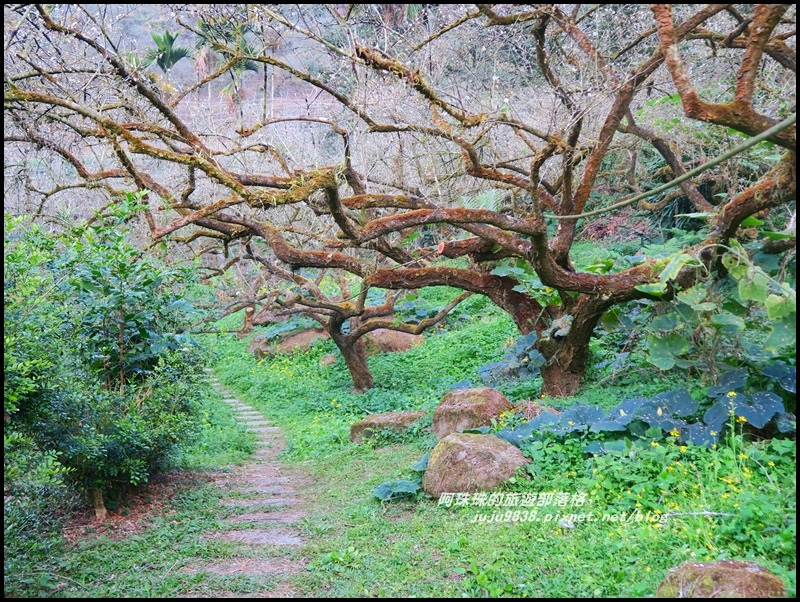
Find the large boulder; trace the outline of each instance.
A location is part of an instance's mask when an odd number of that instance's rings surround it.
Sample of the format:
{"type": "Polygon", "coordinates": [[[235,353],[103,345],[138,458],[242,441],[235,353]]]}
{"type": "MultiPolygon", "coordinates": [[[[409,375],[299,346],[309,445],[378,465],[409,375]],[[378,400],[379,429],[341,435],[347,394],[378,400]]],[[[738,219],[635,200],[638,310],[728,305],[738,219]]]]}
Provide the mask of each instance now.
{"type": "Polygon", "coordinates": [[[518,469],[530,463],[518,448],[493,435],[454,433],[441,440],[431,452],[423,482],[424,489],[431,497],[438,498],[444,493],[486,491],[496,488],[515,475],[518,469]]]}
{"type": "Polygon", "coordinates": [[[783,598],[787,595],[783,582],[780,578],[757,564],[751,562],[731,560],[723,560],[711,563],[701,563],[685,562],[670,571],[658,587],[655,596],[659,598],[783,598]]]}
{"type": "Polygon", "coordinates": [[[364,438],[369,438],[382,431],[388,429],[398,433],[406,430],[426,415],[425,411],[411,411],[407,412],[392,412],[372,415],[357,422],[351,426],[350,435],[351,442],[361,442],[364,438]]]}
{"type": "Polygon", "coordinates": [[[472,389],[454,389],[446,394],[434,412],[433,421],[433,430],[437,438],[441,439],[451,433],[490,425],[493,418],[498,418],[502,412],[513,411],[514,407],[503,394],[493,388],[474,388],[472,389]]]}
{"type": "Polygon", "coordinates": [[[396,352],[406,351],[410,349],[424,341],[424,336],[418,335],[387,329],[376,329],[364,335],[366,352],[369,356],[381,353],[396,352]]]}
{"type": "Polygon", "coordinates": [[[257,359],[261,359],[274,356],[281,353],[290,353],[298,351],[304,351],[311,347],[312,344],[319,340],[325,340],[330,336],[322,329],[309,329],[292,333],[277,342],[271,342],[265,335],[257,335],[252,339],[247,348],[248,352],[253,353],[257,359]]]}

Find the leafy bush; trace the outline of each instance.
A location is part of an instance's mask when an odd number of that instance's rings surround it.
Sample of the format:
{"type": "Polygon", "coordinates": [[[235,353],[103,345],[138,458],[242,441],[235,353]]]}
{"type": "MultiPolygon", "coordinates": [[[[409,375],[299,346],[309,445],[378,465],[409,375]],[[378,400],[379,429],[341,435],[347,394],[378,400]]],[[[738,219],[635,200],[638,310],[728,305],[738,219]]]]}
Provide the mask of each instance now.
{"type": "MultiPolygon", "coordinates": [[[[665,306],[665,311],[654,317],[648,327],[647,348],[650,362],[664,371],[676,367],[695,370],[704,377],[716,378],[726,367],[761,366],[771,360],[793,358],[796,341],[796,292],[791,282],[782,276],[780,266],[774,257],[756,254],[751,261],[745,248],[735,241],[731,241],[731,245],[721,260],[730,276],[718,283],[702,279],[691,287],[676,292],[674,300],[665,306]]],[[[689,255],[678,253],[666,258],[659,283],[637,287],[657,295],[666,293],[674,279],[683,268],[696,264],[689,255]]]]}
{"type": "MultiPolygon", "coordinates": [[[[16,220],[5,217],[4,290],[6,332],[4,338],[4,378],[5,439],[27,442],[26,453],[13,455],[19,446],[11,446],[12,462],[20,464],[32,454],[40,458],[42,469],[92,491],[97,504],[102,507],[102,494],[115,493],[147,481],[151,473],[167,466],[174,446],[194,431],[196,388],[202,380],[203,351],[184,333],[195,313],[185,298],[188,293],[182,282],[192,282],[186,270],[169,268],[152,257],[146,257],[129,242],[129,233],[122,224],[128,213],[99,219],[91,226],[54,234],[16,220]]],[[[6,471],[6,487],[16,491],[25,480],[20,471],[6,471]]]]}

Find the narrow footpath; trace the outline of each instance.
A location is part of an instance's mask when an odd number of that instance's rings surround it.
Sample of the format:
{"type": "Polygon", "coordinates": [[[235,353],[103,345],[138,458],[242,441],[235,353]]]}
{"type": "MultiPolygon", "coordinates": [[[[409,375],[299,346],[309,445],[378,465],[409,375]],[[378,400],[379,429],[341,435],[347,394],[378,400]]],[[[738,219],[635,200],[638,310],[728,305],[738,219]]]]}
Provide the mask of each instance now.
{"type": "MultiPolygon", "coordinates": [[[[282,466],[277,456],[285,447],[285,440],[279,427],[273,426],[256,410],[234,397],[213,375],[211,383],[223,395],[223,401],[233,408],[239,420],[258,435],[257,450],[253,458],[242,466],[222,474],[217,482],[229,495],[221,503],[231,508],[231,516],[224,524],[222,530],[204,535],[209,539],[230,541],[240,545],[240,553],[233,558],[199,559],[184,567],[183,571],[193,573],[203,572],[219,576],[249,576],[266,577],[265,582],[275,586],[244,597],[297,597],[290,583],[292,577],[304,571],[307,562],[300,552],[306,542],[301,534],[300,523],[305,516],[302,477],[282,466]]],[[[238,594],[223,591],[214,593],[213,597],[243,597],[238,594]]]]}

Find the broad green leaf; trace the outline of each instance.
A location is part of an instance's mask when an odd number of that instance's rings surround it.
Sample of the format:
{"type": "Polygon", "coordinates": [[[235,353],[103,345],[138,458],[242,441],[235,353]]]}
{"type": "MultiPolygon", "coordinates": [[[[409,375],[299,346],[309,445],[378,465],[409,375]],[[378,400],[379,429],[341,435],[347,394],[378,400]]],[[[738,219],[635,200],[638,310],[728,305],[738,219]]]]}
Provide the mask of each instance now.
{"type": "Polygon", "coordinates": [[[796,393],[796,366],[790,366],[781,361],[776,361],[762,369],[762,374],[777,381],[784,390],[791,393],[796,393]]]}
{"type": "Polygon", "coordinates": [[[650,327],[655,330],[664,331],[671,331],[678,327],[679,323],[677,314],[671,312],[657,317],[650,322],[650,327]]]}
{"type": "Polygon", "coordinates": [[[707,394],[712,397],[726,397],[730,393],[744,388],[747,383],[747,372],[744,368],[723,373],[716,384],[708,389],[707,394]]]}
{"type": "Polygon", "coordinates": [[[776,240],[793,239],[797,238],[795,234],[789,234],[781,232],[765,231],[761,233],[767,238],[771,240],[776,240]]]}
{"type": "Polygon", "coordinates": [[[502,266],[498,266],[490,272],[492,275],[501,276],[506,276],[513,275],[515,276],[524,274],[525,272],[523,269],[514,267],[501,265],[502,266]]]}
{"type": "Polygon", "coordinates": [[[766,298],[765,303],[768,315],[771,320],[776,320],[787,316],[793,313],[796,313],[796,302],[782,296],[771,294],[766,298]]]}
{"type": "Polygon", "coordinates": [[[740,225],[742,227],[748,228],[752,227],[756,227],[764,225],[764,222],[752,216],[749,216],[742,221],[740,225]]]}
{"type": "Polygon", "coordinates": [[[749,423],[757,428],[763,428],[777,413],[785,411],[781,399],[773,393],[767,392],[754,393],[751,400],[745,398],[738,402],[735,409],[735,413],[739,416],[746,418],[749,423]]]}
{"type": "Polygon", "coordinates": [[[796,314],[789,315],[781,320],[774,323],[770,334],[764,344],[764,350],[779,351],[796,343],[796,314]]]}
{"type": "Polygon", "coordinates": [[[745,329],[745,323],[743,319],[729,312],[724,311],[720,313],[712,315],[710,319],[711,324],[726,334],[735,335],[741,332],[745,329]]]}
{"type": "Polygon", "coordinates": [[[395,480],[386,482],[376,487],[373,491],[373,495],[382,501],[390,501],[413,496],[420,489],[419,484],[405,480],[395,480]]]}
{"type": "Polygon", "coordinates": [[[676,357],[686,353],[689,349],[689,344],[684,338],[678,335],[671,335],[664,337],[659,337],[649,336],[647,339],[647,347],[649,351],[648,361],[664,371],[674,367],[676,357]]]}
{"type": "Polygon", "coordinates": [[[666,284],[670,280],[674,279],[679,273],[682,268],[694,259],[688,254],[682,253],[671,260],[663,270],[660,276],[660,280],[662,284],[666,284]]]}
{"type": "Polygon", "coordinates": [[[426,452],[420,460],[411,465],[411,470],[417,472],[424,472],[427,468],[430,456],[430,452],[426,452]]]}
{"type": "Polygon", "coordinates": [[[639,285],[634,286],[637,290],[646,294],[659,296],[663,295],[666,291],[666,284],[661,282],[657,283],[651,283],[639,285]]]}
{"type": "Polygon", "coordinates": [[[764,304],[769,291],[770,278],[760,270],[752,268],[747,271],[747,276],[739,281],[739,295],[742,300],[751,300],[764,304]]]}
{"type": "Polygon", "coordinates": [[[677,299],[684,303],[694,306],[694,305],[702,302],[706,298],[708,286],[702,283],[680,292],[676,295],[677,299]]]}

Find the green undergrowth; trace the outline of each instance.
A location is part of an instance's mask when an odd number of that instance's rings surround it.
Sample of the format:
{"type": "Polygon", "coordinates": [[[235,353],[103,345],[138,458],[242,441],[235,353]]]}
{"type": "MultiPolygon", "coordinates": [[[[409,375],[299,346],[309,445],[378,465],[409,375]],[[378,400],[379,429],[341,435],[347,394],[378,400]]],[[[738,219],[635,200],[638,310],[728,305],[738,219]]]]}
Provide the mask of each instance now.
{"type": "Polygon", "coordinates": [[[195,425],[194,437],[175,451],[172,471],[154,478],[151,482],[109,504],[110,519],[102,525],[93,525],[87,504],[74,495],[71,507],[62,502],[60,511],[51,507],[35,514],[26,504],[18,510],[7,500],[4,527],[4,593],[8,597],[173,597],[189,594],[201,596],[220,591],[247,593],[267,589],[275,585],[268,579],[234,579],[190,574],[182,570],[200,558],[227,558],[236,554],[233,544],[203,540],[202,535],[216,529],[230,510],[216,504],[223,492],[209,478],[216,471],[229,471],[231,465],[240,464],[254,451],[254,436],[235,421],[232,409],[222,402],[219,394],[205,382],[195,390],[200,422],[195,425]]]}
{"type": "MultiPolygon", "coordinates": [[[[318,343],[307,351],[257,361],[245,351],[247,341],[219,337],[214,340],[220,378],[284,430],[289,445],[282,458],[311,477],[305,495],[313,500],[313,510],[302,526],[309,541],[303,552],[311,561],[308,572],[296,578],[295,590],[309,596],[354,597],[501,597],[650,597],[668,570],[684,561],[711,561],[724,558],[752,559],[782,577],[791,596],[795,593],[796,515],[795,441],[787,439],[754,442],[734,423],[731,435],[714,448],[686,446],[670,433],[617,453],[594,457],[584,452],[582,439],[546,439],[524,449],[533,462],[497,495],[450,499],[446,504],[421,494],[394,502],[379,502],[371,492],[386,481],[419,479],[422,475],[411,468],[436,442],[429,429],[432,410],[453,384],[483,386],[477,368],[502,358],[517,336],[512,325],[504,317],[489,315],[428,336],[424,343],[408,352],[369,358],[377,387],[361,395],[354,394],[341,358],[331,367],[319,366],[321,355],[336,352],[331,343],[318,343]],[[348,442],[349,425],[371,413],[420,409],[430,412],[419,426],[402,435],[386,433],[361,445],[348,442]]],[[[661,371],[641,363],[618,373],[589,370],[595,380],[570,399],[539,399],[543,404],[562,410],[579,402],[609,408],[628,398],[654,395],[683,386],[699,399],[703,388],[686,381],[685,374],[661,371]]],[[[541,381],[498,383],[498,387],[514,401],[539,397],[541,381]]],[[[592,350],[601,361],[602,344],[592,350]]]]}

